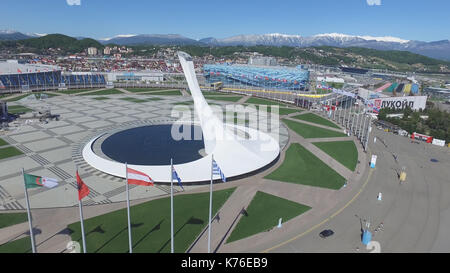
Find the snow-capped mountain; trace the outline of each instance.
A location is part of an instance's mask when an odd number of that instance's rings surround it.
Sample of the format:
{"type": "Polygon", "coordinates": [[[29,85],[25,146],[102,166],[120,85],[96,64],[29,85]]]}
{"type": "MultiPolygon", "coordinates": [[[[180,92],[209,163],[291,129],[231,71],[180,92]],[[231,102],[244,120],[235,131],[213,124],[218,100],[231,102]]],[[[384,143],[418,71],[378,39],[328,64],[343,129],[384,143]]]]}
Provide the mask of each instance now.
{"type": "MultiPolygon", "coordinates": [[[[231,46],[240,45],[251,46],[256,45],[279,46],[300,46],[304,38],[299,35],[290,35],[275,33],[270,34],[256,35],[243,35],[233,36],[228,38],[222,39],[216,39],[212,38],[209,43],[214,45],[223,46],[231,46]]],[[[201,42],[207,42],[204,38],[201,42]]]]}
{"type": "Polygon", "coordinates": [[[322,34],[314,35],[313,37],[319,38],[324,37],[332,38],[333,39],[343,41],[350,41],[354,39],[359,38],[366,41],[388,42],[399,43],[407,43],[410,41],[399,38],[390,36],[381,37],[365,36],[350,35],[338,33],[328,33],[326,34],[322,34]]]}
{"type": "Polygon", "coordinates": [[[439,59],[450,60],[450,41],[446,40],[434,42],[426,42],[407,40],[395,37],[387,36],[383,37],[363,36],[351,35],[336,33],[330,33],[326,34],[320,34],[308,37],[297,35],[271,34],[255,35],[240,35],[222,39],[208,38],[199,41],[208,45],[221,46],[238,46],[236,45],[249,46],[261,45],[270,46],[287,46],[300,47],[323,46],[346,47],[361,47],[382,50],[400,50],[407,51],[439,59]]]}
{"type": "Polygon", "coordinates": [[[21,40],[26,39],[33,38],[33,36],[24,34],[20,32],[12,30],[0,30],[0,41],[13,40],[21,40]]]}
{"type": "Polygon", "coordinates": [[[109,42],[111,40],[121,38],[129,38],[137,36],[136,34],[122,34],[124,35],[119,35],[109,38],[107,38],[99,39],[99,41],[109,42]]]}
{"type": "Polygon", "coordinates": [[[130,45],[141,45],[145,44],[158,45],[189,45],[202,44],[197,41],[177,34],[147,34],[135,35],[129,34],[131,35],[119,35],[112,38],[102,39],[104,40],[98,40],[104,44],[130,45]]]}
{"type": "Polygon", "coordinates": [[[320,34],[308,37],[304,37],[299,35],[288,35],[276,33],[273,34],[251,35],[240,35],[222,39],[209,38],[209,42],[218,45],[244,45],[248,46],[255,45],[280,46],[296,46],[300,47],[307,46],[330,45],[339,46],[347,46],[353,44],[357,44],[365,42],[371,42],[395,43],[404,44],[411,41],[389,36],[385,37],[359,36],[336,33],[320,34]]]}
{"type": "MultiPolygon", "coordinates": [[[[240,35],[219,39],[213,37],[197,40],[189,38],[176,34],[130,34],[120,35],[110,38],[99,39],[98,41],[104,44],[130,45],[193,45],[216,46],[253,46],[257,45],[274,46],[308,47],[315,46],[356,47],[370,48],[380,50],[394,50],[407,51],[438,59],[450,60],[450,41],[446,40],[431,42],[416,41],[388,36],[378,37],[366,35],[350,35],[338,33],[333,33],[319,34],[307,37],[299,35],[292,35],[276,33],[270,34],[260,34],[240,35]]],[[[19,40],[44,36],[47,34],[25,34],[11,30],[0,30],[0,41],[5,40],[19,40]]]]}

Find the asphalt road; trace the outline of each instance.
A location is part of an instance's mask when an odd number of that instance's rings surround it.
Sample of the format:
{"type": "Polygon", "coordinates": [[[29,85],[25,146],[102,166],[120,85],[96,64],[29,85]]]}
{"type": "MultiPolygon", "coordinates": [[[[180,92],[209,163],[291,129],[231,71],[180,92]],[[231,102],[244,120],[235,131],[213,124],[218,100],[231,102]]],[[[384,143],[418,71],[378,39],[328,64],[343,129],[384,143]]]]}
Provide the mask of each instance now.
{"type": "Polygon", "coordinates": [[[270,250],[270,252],[351,252],[371,252],[361,243],[362,231],[370,221],[370,229],[374,235],[372,240],[379,242],[381,252],[450,252],[450,149],[420,142],[419,144],[412,143],[410,139],[381,131],[374,128],[369,146],[369,159],[371,153],[376,154],[378,158],[376,168],[371,170],[366,179],[367,184],[364,189],[350,205],[334,217],[307,233],[270,250]],[[331,229],[336,233],[332,236],[323,240],[319,235],[323,229],[331,229]],[[406,182],[400,184],[398,174],[403,166],[406,170],[407,176],[406,182]],[[378,201],[377,196],[381,192],[383,201],[378,201]],[[374,232],[382,222],[383,228],[374,232]],[[373,144],[373,136],[377,136],[377,141],[373,144]],[[430,162],[435,158],[440,162],[430,162]]]}

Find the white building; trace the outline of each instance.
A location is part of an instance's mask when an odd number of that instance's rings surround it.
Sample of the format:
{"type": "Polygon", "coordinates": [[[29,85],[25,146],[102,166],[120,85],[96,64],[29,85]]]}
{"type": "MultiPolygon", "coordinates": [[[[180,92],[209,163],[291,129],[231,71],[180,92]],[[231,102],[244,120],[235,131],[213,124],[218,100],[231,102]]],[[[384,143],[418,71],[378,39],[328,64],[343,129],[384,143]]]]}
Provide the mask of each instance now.
{"type": "Polygon", "coordinates": [[[341,78],[329,77],[318,77],[316,78],[318,82],[335,83],[343,83],[341,84],[345,83],[345,80],[341,78]]]}
{"type": "Polygon", "coordinates": [[[154,71],[142,71],[138,72],[111,72],[106,74],[107,82],[127,81],[138,82],[143,82],[147,83],[154,82],[163,82],[164,80],[164,75],[162,72],[154,71]]]}
{"type": "Polygon", "coordinates": [[[272,57],[263,57],[259,56],[255,57],[251,56],[248,62],[249,65],[260,66],[277,66],[278,64],[276,58],[272,57]]]}
{"type": "Polygon", "coordinates": [[[88,47],[88,55],[98,55],[98,49],[94,47],[90,47],[89,49],[88,47]]]}
{"type": "Polygon", "coordinates": [[[109,47],[105,47],[103,51],[103,54],[106,55],[110,55],[111,53],[111,48],[109,47]]]}

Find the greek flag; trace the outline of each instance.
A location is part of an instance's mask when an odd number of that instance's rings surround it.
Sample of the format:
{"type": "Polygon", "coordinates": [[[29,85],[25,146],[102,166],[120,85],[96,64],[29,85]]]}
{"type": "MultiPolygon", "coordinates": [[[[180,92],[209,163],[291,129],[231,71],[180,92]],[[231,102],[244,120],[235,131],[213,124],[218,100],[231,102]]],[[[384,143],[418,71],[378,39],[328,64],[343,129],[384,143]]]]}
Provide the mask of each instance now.
{"type": "Polygon", "coordinates": [[[182,185],[181,180],[176,171],[175,168],[172,168],[172,179],[174,179],[178,181],[178,185],[184,190],[183,186],[182,185]]]}
{"type": "Polygon", "coordinates": [[[227,182],[226,179],[225,175],[223,173],[218,165],[214,159],[212,163],[213,165],[213,175],[220,175],[223,182],[227,182]]]}

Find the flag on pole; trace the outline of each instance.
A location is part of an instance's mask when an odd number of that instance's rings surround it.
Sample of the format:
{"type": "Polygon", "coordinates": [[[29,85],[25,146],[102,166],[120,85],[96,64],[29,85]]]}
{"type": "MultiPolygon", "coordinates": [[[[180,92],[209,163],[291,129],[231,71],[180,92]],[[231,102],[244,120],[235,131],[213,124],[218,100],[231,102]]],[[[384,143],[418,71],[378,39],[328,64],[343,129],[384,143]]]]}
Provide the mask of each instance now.
{"type": "Polygon", "coordinates": [[[89,195],[90,191],[90,190],[82,180],[80,176],[79,175],[78,169],[77,167],[76,174],[77,185],[78,191],[79,201],[79,205],[80,221],[82,234],[83,252],[87,253],[86,245],[86,241],[84,227],[83,211],[82,206],[82,202],[81,200],[85,197],[89,195]]]}
{"type": "Polygon", "coordinates": [[[84,183],[79,175],[78,170],[76,173],[77,185],[78,189],[79,201],[80,201],[84,198],[89,195],[90,191],[90,190],[85,183],[84,183]]]}
{"type": "Polygon", "coordinates": [[[213,175],[220,175],[223,182],[227,182],[224,173],[223,173],[215,160],[213,160],[213,175]]]}
{"type": "Polygon", "coordinates": [[[174,179],[178,181],[178,185],[184,190],[181,179],[178,175],[174,167],[172,169],[172,179],[174,179]]]}
{"type": "Polygon", "coordinates": [[[50,189],[55,187],[58,186],[58,181],[57,179],[42,177],[26,174],[24,174],[25,184],[26,184],[26,188],[30,189],[31,188],[36,188],[43,187],[48,188],[50,189]]]}
{"type": "Polygon", "coordinates": [[[141,186],[154,186],[154,182],[151,177],[144,173],[130,168],[127,168],[128,180],[128,184],[140,185],[141,186]]]}

